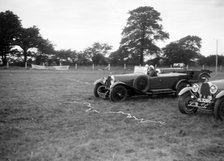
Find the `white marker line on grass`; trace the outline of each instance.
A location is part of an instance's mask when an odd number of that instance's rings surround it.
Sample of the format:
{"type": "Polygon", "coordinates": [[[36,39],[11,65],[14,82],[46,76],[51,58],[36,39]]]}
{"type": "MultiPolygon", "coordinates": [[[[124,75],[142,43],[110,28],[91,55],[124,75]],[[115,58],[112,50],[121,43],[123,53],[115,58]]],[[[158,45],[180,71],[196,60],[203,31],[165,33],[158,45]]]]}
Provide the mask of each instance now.
{"type": "MultiPolygon", "coordinates": [[[[137,118],[136,116],[129,114],[131,113],[126,113],[122,111],[114,112],[101,112],[97,110],[95,110],[93,106],[92,107],[91,103],[87,102],[82,103],[87,106],[90,109],[85,110],[85,112],[91,112],[106,114],[119,114],[126,115],[126,118],[132,119],[133,118],[135,120],[140,122],[141,123],[146,123],[148,122],[153,123],[157,123],[161,125],[165,125],[165,122],[161,121],[151,120],[145,120],[142,118],[137,118]]],[[[79,83],[83,83],[88,85],[92,85],[92,83],[82,81],[78,80],[74,80],[70,79],[68,80],[73,81],[79,83]]],[[[76,101],[72,102],[75,103],[81,104],[79,103],[81,102],[76,101]]]]}
{"type": "Polygon", "coordinates": [[[89,108],[84,111],[87,112],[94,112],[100,114],[121,114],[126,116],[126,118],[131,119],[133,119],[139,122],[140,123],[154,123],[162,125],[163,125],[167,124],[163,121],[150,120],[146,120],[143,118],[139,118],[129,113],[126,113],[122,111],[112,112],[114,111],[106,112],[101,112],[95,109],[94,108],[91,104],[92,103],[87,102],[83,102],[73,101],[74,102],[70,102],[68,103],[73,103],[82,104],[88,107],[89,108]]]}

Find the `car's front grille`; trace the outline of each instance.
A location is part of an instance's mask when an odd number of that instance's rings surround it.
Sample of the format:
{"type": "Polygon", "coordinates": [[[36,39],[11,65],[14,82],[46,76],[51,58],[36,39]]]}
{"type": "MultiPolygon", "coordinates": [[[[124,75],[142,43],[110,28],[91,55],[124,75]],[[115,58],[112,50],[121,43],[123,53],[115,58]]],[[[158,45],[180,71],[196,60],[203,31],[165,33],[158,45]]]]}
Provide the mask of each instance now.
{"type": "Polygon", "coordinates": [[[211,95],[210,91],[210,87],[208,83],[203,83],[201,86],[201,90],[200,91],[202,98],[206,98],[210,95],[211,95]]]}

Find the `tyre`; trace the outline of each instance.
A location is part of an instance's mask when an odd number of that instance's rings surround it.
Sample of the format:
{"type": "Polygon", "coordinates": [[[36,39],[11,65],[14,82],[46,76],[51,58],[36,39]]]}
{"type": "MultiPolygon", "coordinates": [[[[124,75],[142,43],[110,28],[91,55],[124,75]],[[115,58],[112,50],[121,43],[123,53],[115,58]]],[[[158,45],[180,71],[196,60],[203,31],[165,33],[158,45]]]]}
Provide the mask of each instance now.
{"type": "Polygon", "coordinates": [[[139,76],[135,79],[133,83],[133,87],[143,92],[147,92],[149,88],[149,80],[148,76],[144,75],[140,75],[142,76],[139,76]]]}
{"type": "Polygon", "coordinates": [[[191,100],[192,101],[191,95],[190,92],[186,92],[188,93],[184,93],[183,95],[179,96],[178,101],[178,107],[181,113],[186,114],[194,114],[197,110],[197,108],[195,107],[189,107],[188,104],[191,100]]]}
{"type": "Polygon", "coordinates": [[[188,85],[187,84],[186,82],[181,82],[177,87],[176,92],[176,96],[178,96],[179,92],[188,85]]]}
{"type": "Polygon", "coordinates": [[[214,112],[215,116],[215,118],[218,120],[224,120],[224,97],[220,98],[215,102],[214,112]]]}
{"type": "Polygon", "coordinates": [[[109,97],[111,101],[116,102],[124,101],[127,97],[128,93],[127,95],[127,90],[124,86],[120,85],[118,85],[114,87],[113,88],[110,92],[109,97]]]}
{"type": "Polygon", "coordinates": [[[93,92],[95,97],[99,97],[99,95],[97,91],[98,91],[98,88],[103,84],[101,83],[97,83],[94,88],[94,91],[93,92]]]}

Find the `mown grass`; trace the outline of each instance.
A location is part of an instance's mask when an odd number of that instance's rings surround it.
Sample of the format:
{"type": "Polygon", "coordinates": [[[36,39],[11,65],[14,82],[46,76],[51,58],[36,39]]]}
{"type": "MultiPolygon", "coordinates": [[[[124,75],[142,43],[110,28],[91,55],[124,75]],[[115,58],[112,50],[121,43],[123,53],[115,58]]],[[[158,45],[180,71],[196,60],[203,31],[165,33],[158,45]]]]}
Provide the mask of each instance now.
{"type": "MultiPolygon", "coordinates": [[[[57,161],[61,160],[113,161],[142,161],[146,160],[159,161],[197,161],[224,160],[224,126],[223,122],[215,120],[212,113],[200,111],[195,115],[190,116],[181,114],[177,107],[177,98],[172,96],[156,97],[145,97],[131,98],[126,101],[119,103],[113,103],[108,100],[94,98],[93,93],[93,82],[100,77],[108,75],[110,72],[103,70],[84,70],[54,71],[22,70],[0,70],[0,160],[29,160],[33,161],[48,160],[57,161]],[[124,114],[129,114],[138,118],[143,118],[145,122],[141,122],[129,117],[124,114]]],[[[224,74],[220,71],[218,74],[212,73],[212,79],[224,78],[224,74]]],[[[130,71],[119,70],[115,69],[111,73],[124,73],[130,71]]]]}

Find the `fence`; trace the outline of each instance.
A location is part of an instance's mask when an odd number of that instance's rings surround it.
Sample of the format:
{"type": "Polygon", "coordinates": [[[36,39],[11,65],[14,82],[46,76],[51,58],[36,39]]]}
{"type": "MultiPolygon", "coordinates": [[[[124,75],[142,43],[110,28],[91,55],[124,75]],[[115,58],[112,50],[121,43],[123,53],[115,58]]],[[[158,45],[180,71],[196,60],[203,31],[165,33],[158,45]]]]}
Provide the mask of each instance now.
{"type": "MultiPolygon", "coordinates": [[[[116,70],[133,71],[134,69],[134,65],[124,64],[121,66],[115,66],[108,64],[107,66],[97,65],[91,64],[93,65],[83,65],[75,64],[74,66],[70,66],[70,69],[75,70],[109,70],[107,71],[116,70]]],[[[189,70],[191,70],[208,69],[212,71],[212,72],[216,72],[216,67],[207,66],[201,65],[203,66],[187,66],[185,67],[189,70]]],[[[17,66],[10,65],[8,62],[7,65],[2,68],[7,69],[12,69],[16,67],[17,66]]],[[[218,72],[223,72],[223,65],[220,65],[217,69],[218,72]]],[[[169,68],[173,66],[159,66],[155,65],[156,68],[169,68]]],[[[26,62],[24,67],[25,69],[29,69],[32,68],[28,66],[26,62]]],[[[62,66],[61,63],[60,66],[62,66]]],[[[43,65],[44,67],[44,64],[43,65]]]]}

